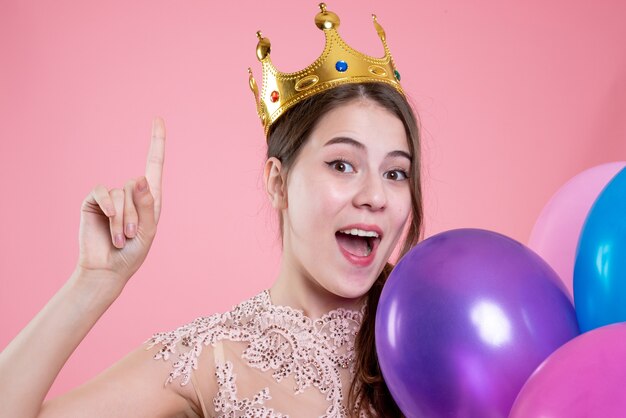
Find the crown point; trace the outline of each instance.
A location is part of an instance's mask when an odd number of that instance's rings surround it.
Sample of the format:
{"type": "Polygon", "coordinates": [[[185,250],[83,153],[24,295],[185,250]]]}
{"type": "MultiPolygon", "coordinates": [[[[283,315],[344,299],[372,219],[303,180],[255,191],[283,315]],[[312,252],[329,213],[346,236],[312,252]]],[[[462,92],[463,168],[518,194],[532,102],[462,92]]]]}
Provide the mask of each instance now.
{"type": "Polygon", "coordinates": [[[257,44],[256,52],[258,60],[262,61],[270,54],[271,50],[271,44],[269,38],[263,37],[261,31],[257,31],[256,35],[259,40],[257,44]]]}
{"type": "Polygon", "coordinates": [[[374,25],[378,34],[380,38],[383,42],[386,40],[386,35],[384,30],[377,20],[377,16],[374,14],[372,14],[374,25]]]}
{"type": "Polygon", "coordinates": [[[248,67],[249,79],[249,86],[255,97],[255,101],[258,102],[258,97],[259,93],[258,92],[258,88],[251,69],[252,68],[248,67]]]}
{"type": "Polygon", "coordinates": [[[339,17],[334,13],[330,11],[327,11],[325,3],[320,3],[319,6],[321,11],[315,16],[315,23],[318,28],[322,30],[335,29],[339,27],[340,21],[339,17]]]}

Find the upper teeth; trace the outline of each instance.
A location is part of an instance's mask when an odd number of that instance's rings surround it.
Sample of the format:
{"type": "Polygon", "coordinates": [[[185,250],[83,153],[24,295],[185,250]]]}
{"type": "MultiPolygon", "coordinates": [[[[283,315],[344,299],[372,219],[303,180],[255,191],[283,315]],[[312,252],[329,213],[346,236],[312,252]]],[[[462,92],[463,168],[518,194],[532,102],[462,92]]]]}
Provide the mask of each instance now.
{"type": "Polygon", "coordinates": [[[342,230],[338,232],[340,232],[346,234],[359,236],[366,237],[374,237],[378,238],[380,236],[374,231],[367,231],[359,229],[353,228],[355,229],[342,230]]]}

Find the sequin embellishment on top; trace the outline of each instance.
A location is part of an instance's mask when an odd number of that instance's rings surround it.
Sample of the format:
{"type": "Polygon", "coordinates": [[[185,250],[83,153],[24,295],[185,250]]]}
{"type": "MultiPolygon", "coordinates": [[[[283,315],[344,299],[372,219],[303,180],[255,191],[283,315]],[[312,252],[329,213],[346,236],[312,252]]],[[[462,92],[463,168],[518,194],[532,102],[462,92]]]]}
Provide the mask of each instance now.
{"type": "Polygon", "coordinates": [[[269,290],[265,291],[233,307],[231,311],[200,318],[171,332],[155,334],[148,342],[148,349],[161,344],[155,359],[174,360],[166,384],[179,379],[182,386],[189,383],[193,371],[198,380],[216,379],[217,393],[212,402],[214,417],[261,417],[274,418],[291,416],[277,411],[289,408],[292,416],[302,416],[304,408],[310,413],[322,403],[322,408],[316,416],[325,418],[349,416],[344,399],[354,374],[354,341],[363,319],[365,306],[359,311],[336,309],[315,320],[304,315],[302,311],[290,307],[272,305],[269,290]],[[203,375],[198,360],[206,346],[213,351],[215,375],[203,375]],[[287,406],[299,405],[297,415],[287,406]],[[242,384],[249,386],[243,391],[242,384]]]}

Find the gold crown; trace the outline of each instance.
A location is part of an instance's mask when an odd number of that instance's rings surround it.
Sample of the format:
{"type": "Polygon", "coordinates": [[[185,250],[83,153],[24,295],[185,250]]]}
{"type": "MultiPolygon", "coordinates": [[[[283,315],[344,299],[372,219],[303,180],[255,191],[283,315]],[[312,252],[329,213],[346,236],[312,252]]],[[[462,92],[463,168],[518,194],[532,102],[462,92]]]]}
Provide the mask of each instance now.
{"type": "Polygon", "coordinates": [[[270,59],[270,40],[262,35],[260,31],[257,32],[258,42],[256,50],[257,57],[262,64],[263,78],[263,85],[260,93],[251,69],[248,67],[250,88],[254,94],[258,114],[263,125],[266,137],[272,124],[287,110],[305,98],[345,83],[379,82],[386,83],[394,87],[404,96],[404,93],[399,83],[400,75],[395,66],[386,42],[385,32],[377,20],[376,16],[372,15],[374,25],[384,47],[385,55],[381,58],[375,58],[359,52],[350,47],[340,36],[337,31],[340,23],[339,17],[331,11],[327,11],[325,3],[319,3],[320,11],[315,17],[315,25],[325,33],[325,46],[321,55],[311,64],[302,70],[291,73],[282,73],[275,68],[270,59]]]}

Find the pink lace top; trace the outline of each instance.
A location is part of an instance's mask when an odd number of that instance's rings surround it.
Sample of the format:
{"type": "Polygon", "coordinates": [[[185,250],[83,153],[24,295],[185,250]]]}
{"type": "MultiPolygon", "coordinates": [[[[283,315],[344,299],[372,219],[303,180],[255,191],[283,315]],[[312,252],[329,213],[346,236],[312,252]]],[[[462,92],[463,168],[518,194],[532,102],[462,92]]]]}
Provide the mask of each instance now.
{"type": "Polygon", "coordinates": [[[155,334],[148,342],[148,348],[162,345],[154,358],[173,362],[166,384],[179,380],[181,385],[194,384],[204,416],[227,417],[349,417],[346,403],[347,393],[354,375],[354,341],[362,320],[365,307],[358,311],[335,309],[315,321],[304,315],[302,311],[285,306],[276,306],[271,303],[269,291],[265,291],[235,306],[228,312],[200,318],[171,332],[155,334]]]}

